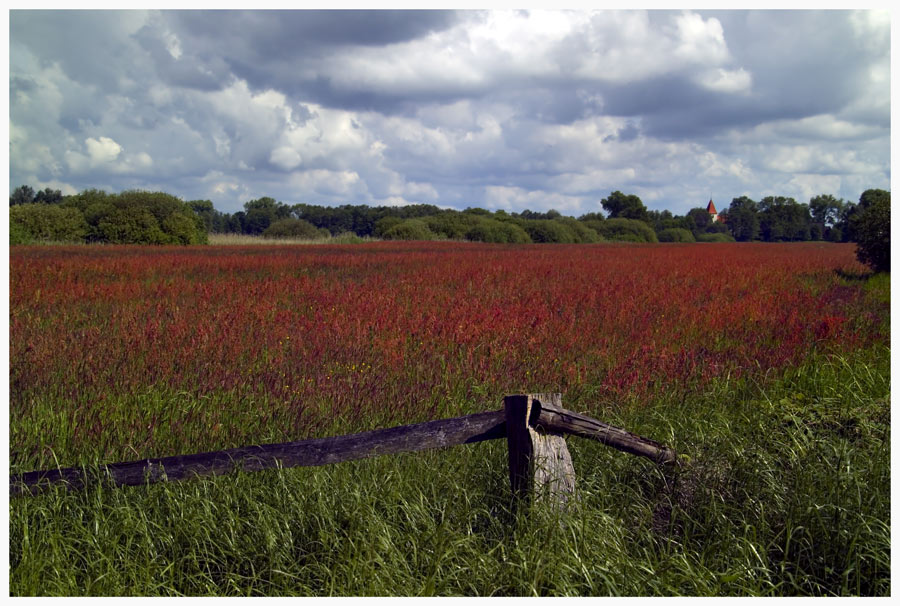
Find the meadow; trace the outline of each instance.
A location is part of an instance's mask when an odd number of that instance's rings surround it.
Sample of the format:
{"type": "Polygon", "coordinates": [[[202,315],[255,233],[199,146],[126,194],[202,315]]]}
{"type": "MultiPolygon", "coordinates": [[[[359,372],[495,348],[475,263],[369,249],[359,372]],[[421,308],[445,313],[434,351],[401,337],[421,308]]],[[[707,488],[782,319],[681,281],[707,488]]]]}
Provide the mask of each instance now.
{"type": "Polygon", "coordinates": [[[15,247],[10,250],[10,473],[138,459],[342,434],[497,409],[505,393],[562,392],[565,406],[668,444],[683,456],[674,476],[598,444],[570,440],[580,494],[562,526],[552,512],[514,510],[509,504],[504,444],[490,443],[313,468],[272,471],[126,489],[98,486],[72,494],[61,489],[10,501],[10,595],[887,595],[890,588],[889,277],[868,275],[849,244],[513,245],[371,242],[306,246],[133,247],[129,246],[15,247]]]}

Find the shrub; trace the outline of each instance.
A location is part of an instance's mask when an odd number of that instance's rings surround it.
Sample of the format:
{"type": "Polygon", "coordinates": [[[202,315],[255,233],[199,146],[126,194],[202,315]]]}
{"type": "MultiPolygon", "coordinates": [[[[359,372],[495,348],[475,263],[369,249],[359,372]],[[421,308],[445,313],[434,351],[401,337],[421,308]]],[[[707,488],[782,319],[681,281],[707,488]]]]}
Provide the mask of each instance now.
{"type": "Polygon", "coordinates": [[[37,203],[28,203],[10,207],[9,214],[10,226],[16,225],[20,237],[23,231],[33,240],[44,241],[73,242],[83,242],[89,228],[81,212],[74,208],[67,208],[56,205],[52,205],[37,203]]]}
{"type": "Polygon", "coordinates": [[[148,209],[135,206],[116,209],[98,222],[97,231],[103,241],[114,244],[164,244],[169,243],[170,239],[162,230],[153,214],[148,209]]]}
{"type": "Polygon", "coordinates": [[[332,237],[331,243],[338,244],[358,244],[367,242],[366,238],[360,236],[354,232],[350,231],[344,231],[332,237]]]}
{"type": "Polygon", "coordinates": [[[19,223],[15,223],[11,222],[9,227],[10,231],[10,246],[21,245],[26,245],[32,243],[32,237],[25,227],[19,223]]]}
{"type": "Polygon", "coordinates": [[[496,243],[530,243],[531,239],[526,231],[517,225],[513,223],[498,221],[490,219],[482,219],[470,228],[465,234],[465,239],[472,241],[496,243]]]}
{"type": "Polygon", "coordinates": [[[547,220],[536,219],[532,220],[520,220],[520,227],[525,231],[534,243],[575,243],[577,237],[574,231],[567,225],[556,220],[547,220]]]}
{"type": "Polygon", "coordinates": [[[681,228],[668,228],[660,231],[657,236],[659,242],[680,242],[693,243],[697,241],[691,231],[681,228]]]}
{"type": "Polygon", "coordinates": [[[208,238],[205,229],[198,229],[197,215],[188,215],[181,212],[177,211],[172,213],[164,219],[161,225],[162,231],[166,234],[168,243],[186,245],[190,245],[207,244],[208,238]]]}
{"type": "Polygon", "coordinates": [[[330,236],[328,230],[316,227],[306,220],[294,218],[285,218],[277,220],[269,225],[262,233],[263,238],[291,238],[320,239],[330,236]]]}
{"type": "Polygon", "coordinates": [[[584,223],[595,230],[603,237],[609,240],[633,242],[645,242],[654,243],[658,242],[656,234],[650,226],[642,221],[634,219],[620,218],[613,218],[602,221],[585,221],[584,223]]]}
{"type": "Polygon", "coordinates": [[[439,214],[426,217],[422,219],[430,231],[437,235],[450,239],[457,240],[467,239],[466,233],[485,219],[476,213],[448,211],[439,214]]]}
{"type": "Polygon", "coordinates": [[[556,221],[563,224],[571,230],[575,236],[575,243],[597,243],[602,241],[603,239],[596,230],[582,222],[570,217],[559,217],[556,221]]]}
{"type": "Polygon", "coordinates": [[[865,191],[861,196],[857,210],[851,219],[851,232],[857,245],[857,257],[859,261],[870,266],[875,271],[890,271],[890,191],[870,189],[865,191]]]}
{"type": "Polygon", "coordinates": [[[731,242],[735,242],[735,238],[730,235],[725,233],[705,233],[696,235],[696,241],[706,243],[731,242]]]}
{"type": "Polygon", "coordinates": [[[374,224],[373,233],[376,237],[382,238],[386,238],[386,234],[394,227],[398,225],[404,221],[404,219],[394,216],[388,216],[380,219],[374,224]]]}
{"type": "Polygon", "coordinates": [[[385,239],[396,240],[431,240],[435,239],[435,234],[429,229],[427,224],[421,219],[411,218],[413,219],[407,219],[395,225],[386,231],[383,236],[385,239]]]}

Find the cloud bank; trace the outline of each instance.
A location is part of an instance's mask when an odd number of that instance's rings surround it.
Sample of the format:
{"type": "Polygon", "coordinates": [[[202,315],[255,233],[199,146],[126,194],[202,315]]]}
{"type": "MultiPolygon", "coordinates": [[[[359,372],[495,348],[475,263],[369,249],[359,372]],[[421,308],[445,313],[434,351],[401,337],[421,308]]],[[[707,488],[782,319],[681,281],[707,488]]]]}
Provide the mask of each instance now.
{"type": "Polygon", "coordinates": [[[638,194],[648,207],[682,213],[713,198],[723,208],[736,196],[788,195],[802,202],[821,192],[855,200],[868,187],[890,188],[890,14],[874,11],[17,11],[10,11],[10,188],[25,184],[73,193],[87,187],[160,189],[187,199],[211,199],[218,209],[233,213],[247,200],[267,195],[288,203],[339,204],[387,204],[428,203],[457,208],[557,210],[573,216],[600,209],[600,200],[614,190],[638,194]]]}

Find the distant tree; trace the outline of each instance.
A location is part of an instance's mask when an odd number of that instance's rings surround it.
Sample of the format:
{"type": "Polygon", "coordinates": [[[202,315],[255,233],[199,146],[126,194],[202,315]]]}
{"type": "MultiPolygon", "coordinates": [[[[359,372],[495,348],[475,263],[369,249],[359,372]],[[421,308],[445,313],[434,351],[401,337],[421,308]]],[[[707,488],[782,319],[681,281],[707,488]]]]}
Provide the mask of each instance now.
{"type": "Polygon", "coordinates": [[[694,207],[686,214],[690,222],[690,229],[695,236],[702,233],[705,233],[707,229],[713,222],[709,213],[706,208],[694,207]]]}
{"type": "Polygon", "coordinates": [[[154,215],[147,208],[137,205],[118,207],[98,221],[98,231],[104,241],[113,244],[165,244],[169,241],[154,215]]]}
{"type": "Polygon", "coordinates": [[[546,212],[537,212],[526,209],[518,213],[518,217],[528,220],[552,220],[563,216],[557,210],[553,209],[546,212]]]}
{"type": "Polygon", "coordinates": [[[577,219],[582,222],[589,221],[600,221],[605,220],[606,217],[601,213],[594,212],[590,212],[582,215],[577,219]]]}
{"type": "Polygon", "coordinates": [[[734,242],[735,240],[732,236],[726,233],[705,233],[699,234],[696,238],[697,242],[703,243],[718,242],[734,242]]]}
{"type": "Polygon", "coordinates": [[[606,198],[601,201],[601,205],[607,212],[610,218],[619,218],[639,220],[646,222],[649,220],[648,211],[639,197],[635,195],[626,195],[619,191],[614,191],[606,198]]]}
{"type": "Polygon", "coordinates": [[[759,201],[760,230],[764,240],[769,241],[802,241],[810,239],[810,222],[809,207],[804,204],[799,204],[792,198],[780,196],[768,196],[759,201]]]}
{"type": "Polygon", "coordinates": [[[416,218],[408,218],[395,225],[385,232],[384,238],[392,240],[434,240],[435,234],[431,232],[427,225],[422,219],[416,218]]]}
{"type": "Polygon", "coordinates": [[[554,220],[565,225],[572,231],[575,236],[575,243],[597,243],[602,241],[603,239],[598,232],[587,225],[583,222],[577,220],[571,217],[561,217],[554,220]]]}
{"type": "Polygon", "coordinates": [[[840,213],[840,217],[836,223],[834,228],[840,231],[841,237],[839,241],[846,242],[856,241],[853,232],[853,218],[859,209],[858,204],[848,201],[844,206],[840,213]]]}
{"type": "Polygon", "coordinates": [[[686,229],[680,228],[666,228],[657,233],[658,242],[677,242],[694,243],[696,240],[692,232],[686,229]]]}
{"type": "Polygon", "coordinates": [[[868,265],[875,271],[890,271],[890,192],[878,189],[868,189],[861,195],[857,211],[852,218],[852,233],[857,246],[857,258],[863,263],[868,265]]]}
{"type": "Polygon", "coordinates": [[[26,228],[22,224],[14,222],[10,222],[9,228],[10,242],[10,246],[23,245],[27,245],[33,243],[33,238],[26,228]]]}
{"type": "Polygon", "coordinates": [[[757,203],[745,195],[733,199],[727,213],[725,224],[730,231],[735,240],[743,242],[755,240],[759,237],[760,229],[760,224],[757,203]]]}
{"type": "Polygon", "coordinates": [[[280,219],[289,217],[291,213],[291,207],[283,204],[270,197],[263,197],[261,198],[249,201],[244,204],[245,211],[242,225],[244,233],[257,235],[262,233],[274,222],[280,219]]]}
{"type": "Polygon", "coordinates": [[[307,221],[291,217],[279,219],[272,223],[261,235],[265,238],[288,238],[321,239],[330,236],[330,232],[326,229],[316,227],[307,221]]]}
{"type": "Polygon", "coordinates": [[[9,211],[9,217],[11,228],[14,224],[19,235],[25,232],[30,240],[58,242],[83,242],[88,232],[89,228],[81,212],[74,208],[67,208],[39,203],[13,205],[9,211]]]}
{"type": "Polygon", "coordinates": [[[388,216],[380,219],[376,222],[373,232],[373,236],[380,238],[387,238],[386,234],[394,227],[405,221],[402,218],[394,216],[388,216]]]}
{"type": "Polygon", "coordinates": [[[833,226],[839,221],[842,212],[846,204],[842,199],[838,199],[831,195],[825,195],[823,194],[810,198],[809,205],[810,216],[813,221],[821,224],[826,228],[833,226]]]}
{"type": "Polygon", "coordinates": [[[53,204],[58,204],[64,199],[60,190],[54,190],[48,187],[43,190],[36,193],[34,197],[34,203],[53,204]]]}
{"type": "Polygon", "coordinates": [[[496,243],[527,243],[531,242],[529,235],[518,225],[512,222],[495,220],[490,218],[485,217],[479,221],[468,229],[464,235],[465,239],[470,241],[496,243]]]}
{"type": "Polygon", "coordinates": [[[534,219],[526,220],[524,219],[519,222],[520,227],[527,233],[532,242],[537,243],[575,243],[577,239],[575,232],[567,225],[559,221],[542,219],[534,219]]]}
{"type": "Polygon", "coordinates": [[[207,232],[200,218],[194,214],[189,214],[179,211],[174,211],[164,218],[161,224],[162,231],[167,235],[166,243],[186,245],[193,245],[206,244],[208,240],[207,232]]]}
{"type": "Polygon", "coordinates": [[[10,206],[32,203],[34,201],[35,193],[31,187],[27,185],[21,185],[16,188],[10,196],[10,206]]]}
{"type": "Polygon", "coordinates": [[[586,222],[587,225],[593,228],[604,238],[608,240],[635,242],[642,242],[657,243],[658,239],[653,229],[645,222],[633,219],[619,218],[611,218],[601,222],[586,222]]]}
{"type": "Polygon", "coordinates": [[[185,203],[195,214],[201,218],[206,232],[213,232],[220,233],[224,231],[224,216],[214,208],[213,203],[209,200],[192,200],[185,203]]]}

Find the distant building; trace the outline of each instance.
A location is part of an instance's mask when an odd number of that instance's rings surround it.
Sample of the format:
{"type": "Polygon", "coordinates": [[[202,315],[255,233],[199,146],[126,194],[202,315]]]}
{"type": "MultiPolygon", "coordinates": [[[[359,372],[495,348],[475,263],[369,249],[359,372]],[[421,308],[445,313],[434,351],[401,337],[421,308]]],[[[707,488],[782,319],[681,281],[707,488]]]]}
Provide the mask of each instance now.
{"type": "Polygon", "coordinates": [[[720,220],[720,218],[713,202],[710,198],[707,208],[707,211],[709,214],[712,222],[716,222],[720,220]]]}

